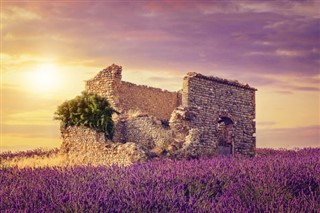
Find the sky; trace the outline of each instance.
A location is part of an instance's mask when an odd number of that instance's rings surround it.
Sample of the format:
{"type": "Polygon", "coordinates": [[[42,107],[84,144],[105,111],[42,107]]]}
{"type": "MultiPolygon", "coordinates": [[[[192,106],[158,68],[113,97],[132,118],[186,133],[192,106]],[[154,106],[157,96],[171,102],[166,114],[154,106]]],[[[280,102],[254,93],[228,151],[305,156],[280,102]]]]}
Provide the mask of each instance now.
{"type": "Polygon", "coordinates": [[[84,81],[93,77],[101,70],[114,63],[123,66],[123,80],[135,83],[176,91],[182,89],[182,78],[188,72],[198,72],[206,75],[238,80],[258,89],[256,97],[257,148],[285,148],[320,147],[320,1],[241,1],[66,1],[11,1],[1,0],[1,135],[0,152],[60,147],[61,141],[58,121],[53,121],[53,114],[59,104],[80,94],[84,89],[84,81]]]}

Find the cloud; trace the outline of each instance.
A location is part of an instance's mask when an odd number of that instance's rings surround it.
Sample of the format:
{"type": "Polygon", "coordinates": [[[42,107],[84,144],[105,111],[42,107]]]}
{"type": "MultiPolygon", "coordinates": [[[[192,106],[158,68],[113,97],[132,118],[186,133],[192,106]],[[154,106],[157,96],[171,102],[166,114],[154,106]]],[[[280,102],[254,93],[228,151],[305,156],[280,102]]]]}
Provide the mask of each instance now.
{"type": "Polygon", "coordinates": [[[295,57],[305,55],[301,52],[293,50],[277,49],[275,53],[276,53],[276,55],[288,57],[295,57]]]}
{"type": "Polygon", "coordinates": [[[318,1],[238,1],[239,9],[239,11],[246,12],[269,13],[282,14],[290,16],[300,16],[312,18],[319,18],[319,12],[317,8],[320,6],[318,1]]]}
{"type": "Polygon", "coordinates": [[[320,91],[320,87],[313,87],[299,86],[290,86],[290,88],[294,89],[292,90],[305,91],[318,91],[318,92],[320,91]]]}
{"type": "MultiPolygon", "coordinates": [[[[62,101],[81,91],[84,86],[73,82],[80,82],[105,67],[113,63],[124,66],[123,80],[173,90],[180,89],[183,75],[190,71],[240,80],[258,88],[264,99],[267,92],[274,93],[267,98],[269,103],[277,102],[277,106],[285,108],[287,103],[281,103],[285,97],[286,102],[292,101],[292,107],[303,106],[313,110],[311,114],[317,114],[314,98],[319,91],[319,56],[320,52],[319,1],[218,1],[212,2],[200,1],[141,1],[137,2],[107,1],[80,2],[76,1],[4,1],[3,6],[2,27],[3,37],[2,45],[3,79],[6,84],[19,84],[20,87],[4,85],[2,89],[4,120],[17,123],[20,119],[26,125],[33,122],[44,123],[44,115],[52,110],[62,101]],[[59,65],[67,83],[66,87],[62,86],[61,98],[37,96],[28,92],[23,81],[23,74],[36,65],[44,62],[51,62],[59,65]],[[313,98],[303,100],[302,95],[313,98]],[[314,104],[309,106],[303,103],[314,104]]],[[[278,140],[282,139],[281,133],[277,133],[278,140]]],[[[270,112],[275,117],[277,111],[270,112]]],[[[272,126],[265,123],[264,127],[272,126]]]]}
{"type": "Polygon", "coordinates": [[[0,144],[0,152],[7,151],[19,151],[32,150],[40,148],[50,149],[59,147],[61,144],[61,140],[59,139],[48,137],[36,137],[26,138],[25,136],[21,135],[12,136],[4,134],[3,136],[2,134],[2,144],[0,144]]]}
{"type": "Polygon", "coordinates": [[[292,95],[293,93],[294,92],[283,90],[276,90],[278,91],[273,91],[278,94],[288,95],[292,95]]]}
{"type": "Polygon", "coordinates": [[[264,122],[257,122],[256,124],[259,128],[259,126],[264,127],[268,127],[272,126],[276,124],[276,122],[272,121],[266,121],[264,122]]]}
{"type": "Polygon", "coordinates": [[[2,125],[3,132],[5,136],[26,138],[26,141],[31,139],[34,138],[48,138],[59,139],[60,136],[59,125],[35,125],[30,124],[28,125],[9,125],[6,124],[2,125]]]}
{"type": "Polygon", "coordinates": [[[299,148],[306,147],[320,147],[320,126],[315,125],[313,126],[305,126],[294,128],[285,128],[271,129],[273,128],[265,129],[258,129],[257,134],[257,147],[266,148],[264,147],[271,148],[292,148],[301,147],[299,148]]]}
{"type": "Polygon", "coordinates": [[[8,18],[11,14],[13,18],[5,20],[4,35],[4,52],[12,55],[19,49],[20,54],[42,55],[65,63],[82,64],[86,66],[104,65],[105,61],[117,61],[135,68],[142,64],[148,68],[161,66],[166,69],[188,69],[188,67],[196,67],[206,71],[215,63],[221,71],[234,72],[239,70],[251,73],[261,73],[265,72],[282,74],[293,73],[304,73],[304,75],[313,75],[318,72],[316,63],[318,53],[311,51],[319,49],[319,30],[316,19],[310,15],[310,11],[314,11],[314,3],[266,2],[248,2],[244,1],[206,3],[202,2],[169,2],[142,2],[131,4],[120,2],[96,2],[92,3],[80,2],[59,3],[55,2],[35,3],[6,3],[4,13],[8,18]],[[22,17],[16,13],[21,10],[42,18],[28,19],[22,17]],[[304,19],[300,16],[304,10],[308,19],[304,19]],[[296,57],[302,57],[301,61],[296,57]]]}
{"type": "Polygon", "coordinates": [[[3,97],[2,98],[2,107],[3,113],[5,118],[9,115],[16,113],[19,113],[29,111],[33,111],[41,109],[46,109],[51,108],[56,105],[57,100],[53,99],[53,100],[48,99],[39,97],[27,92],[25,88],[21,88],[16,86],[12,86],[5,84],[1,87],[3,97]]]}
{"type": "Polygon", "coordinates": [[[4,13],[3,13],[2,17],[5,21],[9,19],[15,19],[32,20],[37,20],[41,18],[38,14],[33,11],[23,7],[14,7],[8,6],[8,2],[4,2],[3,5],[4,5],[3,9],[4,13]]]}

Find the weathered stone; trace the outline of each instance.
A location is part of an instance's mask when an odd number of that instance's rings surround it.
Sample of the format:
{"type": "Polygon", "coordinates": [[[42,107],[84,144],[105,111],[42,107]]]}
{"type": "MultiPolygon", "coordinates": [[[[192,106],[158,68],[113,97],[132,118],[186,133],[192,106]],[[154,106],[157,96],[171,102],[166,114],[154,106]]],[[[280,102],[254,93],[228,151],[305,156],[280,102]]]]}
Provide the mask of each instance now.
{"type": "Polygon", "coordinates": [[[254,157],[256,144],[255,131],[255,89],[246,84],[211,76],[206,76],[192,72],[183,78],[183,89],[178,92],[172,92],[146,86],[137,85],[122,81],[122,67],[114,64],[101,71],[93,79],[86,81],[86,91],[101,95],[109,100],[110,104],[121,114],[113,117],[115,121],[115,130],[114,141],[119,143],[105,143],[103,133],[93,132],[89,129],[66,129],[62,134],[63,141],[62,150],[70,156],[82,158],[84,162],[88,161],[91,151],[99,153],[95,156],[95,160],[106,164],[119,163],[127,164],[146,159],[147,155],[156,156],[169,154],[171,156],[192,158],[202,156],[210,156],[218,154],[225,154],[229,155],[240,154],[254,157]]]}
{"type": "Polygon", "coordinates": [[[153,149],[157,147],[164,149],[170,144],[174,142],[173,137],[173,132],[169,129],[164,128],[159,120],[154,117],[134,117],[132,118],[128,118],[125,120],[120,121],[122,122],[117,122],[115,126],[115,130],[114,141],[124,142],[129,141],[135,142],[140,144],[145,151],[153,149]]]}
{"type": "Polygon", "coordinates": [[[200,140],[201,132],[200,133],[199,129],[194,128],[189,130],[189,134],[187,135],[185,139],[186,139],[184,145],[183,143],[183,148],[187,148],[193,145],[195,146],[199,144],[200,144],[200,140]]]}
{"type": "Polygon", "coordinates": [[[181,95],[177,92],[170,92],[166,90],[163,90],[142,85],[136,85],[132,83],[121,81],[122,75],[122,67],[114,64],[99,72],[97,76],[90,80],[86,81],[86,91],[98,94],[108,99],[111,104],[117,111],[125,113],[130,110],[138,110],[149,115],[154,116],[160,119],[169,119],[171,114],[174,109],[181,104],[181,95]]]}
{"type": "Polygon", "coordinates": [[[189,73],[184,79],[184,83],[182,100],[183,106],[192,115],[188,121],[189,128],[197,128],[201,130],[201,140],[206,148],[204,151],[210,154],[215,154],[218,147],[221,146],[230,147],[230,154],[240,154],[252,156],[255,152],[255,139],[254,135],[255,131],[255,89],[246,84],[242,84],[236,81],[232,81],[215,77],[210,77],[195,73],[189,73]]]}
{"type": "Polygon", "coordinates": [[[147,156],[139,144],[130,142],[124,144],[120,143],[116,143],[105,140],[104,133],[99,133],[94,130],[90,129],[86,127],[68,127],[66,128],[62,128],[61,131],[63,142],[60,151],[65,157],[65,161],[66,165],[85,165],[89,164],[94,165],[111,165],[115,164],[120,165],[127,165],[131,164],[135,162],[139,162],[147,160],[147,156]]]}

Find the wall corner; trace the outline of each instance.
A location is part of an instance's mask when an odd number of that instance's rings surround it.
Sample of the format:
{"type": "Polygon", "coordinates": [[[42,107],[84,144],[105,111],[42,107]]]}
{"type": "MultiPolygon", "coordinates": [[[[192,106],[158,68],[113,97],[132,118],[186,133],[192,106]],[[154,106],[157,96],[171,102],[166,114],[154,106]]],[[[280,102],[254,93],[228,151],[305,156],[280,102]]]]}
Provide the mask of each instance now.
{"type": "Polygon", "coordinates": [[[183,79],[182,97],[182,106],[185,107],[189,107],[189,99],[190,83],[190,78],[191,80],[190,76],[185,76],[183,79]]]}

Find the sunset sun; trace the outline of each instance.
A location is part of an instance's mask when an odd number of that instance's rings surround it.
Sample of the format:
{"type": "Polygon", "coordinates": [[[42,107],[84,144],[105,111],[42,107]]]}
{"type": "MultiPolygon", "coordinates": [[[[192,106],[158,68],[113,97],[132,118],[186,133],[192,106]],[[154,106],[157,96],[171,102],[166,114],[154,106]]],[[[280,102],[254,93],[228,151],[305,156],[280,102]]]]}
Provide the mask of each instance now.
{"type": "Polygon", "coordinates": [[[30,86],[33,90],[40,91],[50,91],[56,89],[58,86],[58,74],[56,65],[49,63],[44,63],[46,64],[42,64],[38,65],[36,69],[29,74],[29,80],[30,86]]]}

